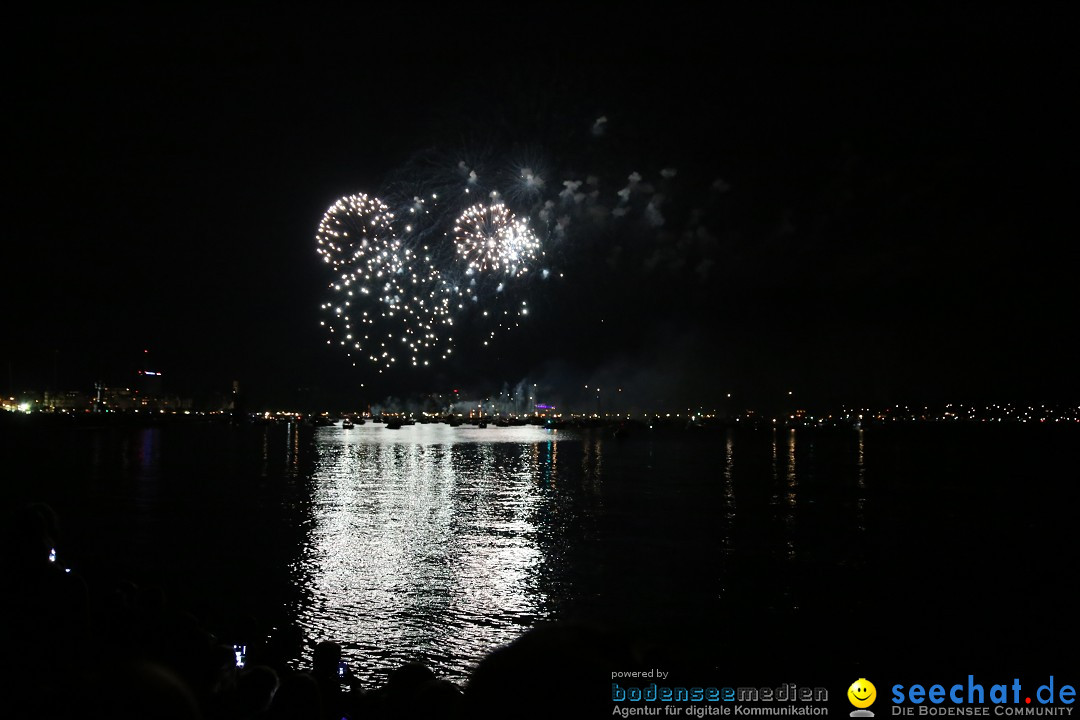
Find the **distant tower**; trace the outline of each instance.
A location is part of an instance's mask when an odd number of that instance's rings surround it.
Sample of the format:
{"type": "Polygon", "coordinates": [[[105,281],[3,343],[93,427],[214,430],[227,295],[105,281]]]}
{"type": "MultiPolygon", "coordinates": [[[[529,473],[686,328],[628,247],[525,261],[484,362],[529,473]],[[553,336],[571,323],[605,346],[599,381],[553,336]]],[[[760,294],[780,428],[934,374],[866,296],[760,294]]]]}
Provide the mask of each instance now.
{"type": "Polygon", "coordinates": [[[137,388],[145,399],[159,399],[162,393],[162,374],[160,371],[149,369],[149,359],[148,355],[149,351],[144,349],[144,353],[142,358],[141,367],[137,372],[138,376],[138,383],[137,388]]]}
{"type": "Polygon", "coordinates": [[[244,398],[241,394],[239,380],[233,380],[232,385],[232,391],[227,404],[227,409],[232,415],[235,418],[241,417],[245,413],[244,398]]]}

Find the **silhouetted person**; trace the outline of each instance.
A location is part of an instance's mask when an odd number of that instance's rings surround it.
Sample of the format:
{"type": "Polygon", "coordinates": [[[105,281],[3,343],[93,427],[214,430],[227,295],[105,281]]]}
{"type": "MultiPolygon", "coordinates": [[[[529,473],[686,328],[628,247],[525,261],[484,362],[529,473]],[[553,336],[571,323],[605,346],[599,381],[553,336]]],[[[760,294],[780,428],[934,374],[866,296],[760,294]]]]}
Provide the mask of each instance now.
{"type": "Polygon", "coordinates": [[[268,720],[323,720],[323,706],[319,685],[311,675],[306,673],[296,673],[283,678],[274,698],[267,715],[268,720]]]}
{"type": "Polygon", "coordinates": [[[268,710],[279,686],[279,679],[277,673],[269,667],[263,666],[251,666],[241,671],[238,677],[235,708],[235,715],[239,718],[251,718],[268,710]]]}
{"type": "Polygon", "coordinates": [[[140,662],[109,673],[102,680],[80,715],[118,720],[197,720],[202,717],[194,695],[186,684],[172,671],[156,663],[140,662]]]}
{"type": "Polygon", "coordinates": [[[341,661],[341,647],[337,642],[323,641],[316,645],[313,654],[312,676],[318,684],[323,703],[324,716],[336,720],[351,714],[351,702],[354,698],[349,697],[342,690],[341,686],[343,682],[350,684],[353,693],[360,694],[360,687],[349,670],[344,677],[339,677],[339,665],[341,661]]]}
{"type": "Polygon", "coordinates": [[[253,662],[273,668],[282,678],[291,673],[290,662],[301,655],[305,646],[305,638],[302,629],[295,625],[289,624],[277,629],[263,646],[256,645],[249,648],[249,659],[253,662]]]}
{"type": "Polygon", "coordinates": [[[454,683],[444,679],[431,679],[416,686],[407,694],[397,699],[384,715],[387,720],[423,720],[427,718],[439,718],[443,720],[453,720],[462,716],[463,695],[460,688],[454,683]]]}
{"type": "Polygon", "coordinates": [[[226,717],[236,704],[237,678],[238,672],[232,646],[218,643],[211,647],[204,664],[202,678],[199,683],[200,702],[209,717],[226,717]]]}
{"type": "Polygon", "coordinates": [[[66,680],[81,664],[89,624],[87,586],[80,576],[64,566],[55,552],[60,535],[58,518],[52,508],[42,503],[32,503],[16,509],[4,522],[2,548],[4,589],[1,608],[4,631],[4,675],[15,695],[23,695],[34,704],[41,702],[57,706],[67,699],[66,680]]]}
{"type": "Polygon", "coordinates": [[[483,659],[472,675],[465,693],[462,717],[471,719],[504,718],[524,714],[537,717],[592,716],[596,713],[610,712],[611,673],[617,669],[640,667],[641,660],[628,643],[618,636],[590,626],[574,625],[552,625],[535,628],[508,645],[495,650],[483,659]]]}
{"type": "Polygon", "coordinates": [[[370,694],[373,710],[386,718],[400,718],[410,716],[407,712],[420,688],[437,679],[433,671],[420,662],[412,662],[401,666],[391,671],[385,684],[370,694]]]}

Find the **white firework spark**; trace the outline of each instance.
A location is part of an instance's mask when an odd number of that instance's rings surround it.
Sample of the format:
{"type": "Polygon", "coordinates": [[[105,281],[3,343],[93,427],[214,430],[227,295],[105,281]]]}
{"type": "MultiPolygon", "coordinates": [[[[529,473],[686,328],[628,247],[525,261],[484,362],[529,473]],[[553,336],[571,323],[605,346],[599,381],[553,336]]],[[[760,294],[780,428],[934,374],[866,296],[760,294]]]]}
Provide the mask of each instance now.
{"type": "Polygon", "coordinates": [[[323,303],[322,310],[330,317],[322,322],[332,337],[326,342],[340,345],[349,357],[364,358],[390,369],[402,358],[414,365],[429,364],[431,355],[439,353],[444,359],[451,351],[452,337],[439,335],[444,328],[453,324],[448,299],[438,295],[439,276],[426,247],[409,248],[394,231],[395,216],[386,205],[376,198],[361,194],[340,198],[326,211],[316,233],[317,251],[333,269],[334,278],[328,286],[334,293],[334,301],[323,303]]]}
{"type": "Polygon", "coordinates": [[[489,205],[481,203],[469,207],[462,213],[453,229],[454,242],[457,255],[466,265],[466,273],[493,273],[519,277],[528,272],[542,254],[540,241],[529,227],[527,221],[517,219],[502,202],[495,202],[489,205]]]}

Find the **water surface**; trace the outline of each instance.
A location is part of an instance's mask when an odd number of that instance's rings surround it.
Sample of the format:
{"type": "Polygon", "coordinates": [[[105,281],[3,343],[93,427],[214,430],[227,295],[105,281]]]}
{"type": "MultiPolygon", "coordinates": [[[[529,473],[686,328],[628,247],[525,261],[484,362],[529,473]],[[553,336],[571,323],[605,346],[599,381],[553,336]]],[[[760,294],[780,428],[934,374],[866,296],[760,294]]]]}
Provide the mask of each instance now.
{"type": "Polygon", "coordinates": [[[459,681],[484,654],[544,620],[581,620],[626,630],[649,647],[719,665],[759,650],[773,663],[778,646],[803,663],[811,655],[859,666],[917,654],[944,631],[955,639],[934,651],[943,662],[1005,661],[1019,653],[1055,657],[1075,647],[1075,628],[1056,619],[1071,616],[1071,578],[1078,560],[1071,527],[1077,498],[1071,436],[1054,430],[929,428],[902,429],[645,431],[617,440],[599,430],[551,431],[533,427],[479,429],[417,424],[392,432],[379,425],[313,428],[293,424],[237,427],[195,424],[152,428],[12,427],[5,433],[9,500],[42,498],[57,508],[64,525],[62,557],[92,580],[124,577],[160,585],[207,623],[228,627],[299,625],[311,640],[336,639],[361,677],[378,683],[392,666],[417,658],[459,681]],[[852,643],[845,627],[869,628],[868,640],[852,643]]]}

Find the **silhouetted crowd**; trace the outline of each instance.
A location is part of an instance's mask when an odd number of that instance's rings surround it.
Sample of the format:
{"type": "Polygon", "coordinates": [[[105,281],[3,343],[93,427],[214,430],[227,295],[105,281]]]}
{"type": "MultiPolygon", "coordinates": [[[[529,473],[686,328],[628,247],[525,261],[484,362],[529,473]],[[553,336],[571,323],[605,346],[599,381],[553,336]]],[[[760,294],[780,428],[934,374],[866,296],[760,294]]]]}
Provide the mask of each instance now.
{"type": "Polygon", "coordinates": [[[380,688],[366,688],[341,661],[341,647],[332,640],[314,644],[311,667],[296,671],[289,664],[302,654],[305,640],[298,629],[277,633],[264,642],[243,647],[242,667],[238,667],[237,648],[223,642],[191,613],[173,606],[162,589],[121,581],[91,592],[86,578],[59,563],[55,553],[59,532],[58,518],[50,507],[39,503],[21,507],[9,515],[4,530],[4,687],[0,702],[0,718],[161,718],[222,720],[277,719],[334,720],[440,718],[572,717],[591,707],[603,707],[611,671],[638,665],[639,657],[626,641],[593,627],[553,625],[533,629],[509,645],[493,650],[473,671],[465,688],[438,676],[422,663],[409,663],[393,670],[380,688]]]}

